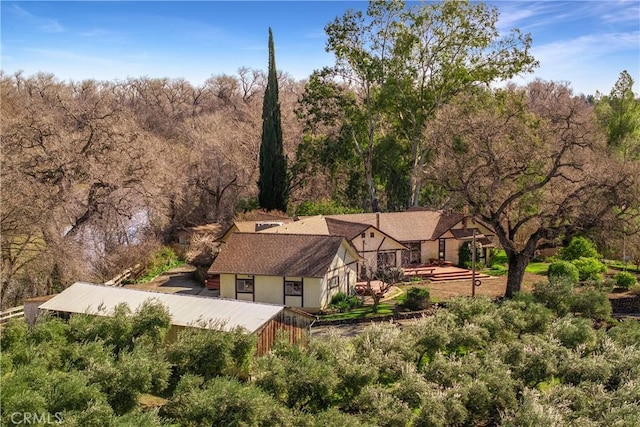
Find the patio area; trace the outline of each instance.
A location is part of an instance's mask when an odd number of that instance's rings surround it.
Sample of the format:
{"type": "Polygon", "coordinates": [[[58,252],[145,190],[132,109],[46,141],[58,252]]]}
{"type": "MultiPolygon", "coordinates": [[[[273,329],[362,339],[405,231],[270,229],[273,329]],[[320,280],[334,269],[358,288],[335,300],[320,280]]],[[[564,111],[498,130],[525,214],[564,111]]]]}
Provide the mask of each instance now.
{"type": "MultiPolygon", "coordinates": [[[[448,266],[417,266],[419,267],[404,268],[404,273],[406,278],[418,277],[424,280],[428,280],[432,282],[436,282],[451,281],[471,279],[473,275],[471,270],[458,267],[448,266]]],[[[476,271],[476,278],[481,279],[487,279],[493,277],[476,271]]]]}

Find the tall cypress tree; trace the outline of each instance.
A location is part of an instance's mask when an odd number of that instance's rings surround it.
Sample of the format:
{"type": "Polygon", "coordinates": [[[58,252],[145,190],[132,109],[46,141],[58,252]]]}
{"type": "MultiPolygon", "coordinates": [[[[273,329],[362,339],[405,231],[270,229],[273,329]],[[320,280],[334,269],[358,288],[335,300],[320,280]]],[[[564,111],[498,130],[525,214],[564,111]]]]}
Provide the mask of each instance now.
{"type": "Polygon", "coordinates": [[[259,171],[260,175],[258,184],[259,188],[259,202],[261,207],[267,210],[280,210],[286,212],[288,200],[287,160],[284,154],[277,78],[272,31],[269,27],[269,51],[268,80],[265,92],[262,117],[263,121],[262,137],[260,151],[259,171]]]}

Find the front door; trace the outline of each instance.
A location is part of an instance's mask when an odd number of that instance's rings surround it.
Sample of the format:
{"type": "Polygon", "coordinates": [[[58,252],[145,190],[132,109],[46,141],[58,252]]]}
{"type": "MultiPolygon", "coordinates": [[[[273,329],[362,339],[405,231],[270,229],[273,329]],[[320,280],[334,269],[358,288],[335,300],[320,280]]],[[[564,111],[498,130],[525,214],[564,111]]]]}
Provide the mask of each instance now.
{"type": "Polygon", "coordinates": [[[446,246],[445,242],[447,241],[441,237],[438,241],[438,259],[441,260],[445,260],[446,246]]]}

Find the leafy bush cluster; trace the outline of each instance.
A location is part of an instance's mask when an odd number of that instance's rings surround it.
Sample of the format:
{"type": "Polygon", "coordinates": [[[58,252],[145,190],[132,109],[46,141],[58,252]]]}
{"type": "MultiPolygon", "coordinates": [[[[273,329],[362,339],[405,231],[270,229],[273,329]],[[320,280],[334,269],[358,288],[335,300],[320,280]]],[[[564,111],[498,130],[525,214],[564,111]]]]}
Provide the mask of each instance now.
{"type": "Polygon", "coordinates": [[[634,274],[627,272],[618,272],[614,277],[615,282],[617,287],[627,290],[631,288],[637,284],[637,278],[634,274]]]}
{"type": "Polygon", "coordinates": [[[603,280],[602,273],[607,271],[606,265],[600,261],[601,256],[597,251],[593,243],[589,240],[583,237],[574,237],[569,244],[558,251],[558,257],[559,261],[553,262],[549,268],[549,275],[552,279],[564,279],[576,282],[594,281],[599,282],[603,280]],[[570,267],[571,264],[575,269],[570,267]]]}
{"type": "Polygon", "coordinates": [[[565,280],[576,285],[579,281],[579,273],[577,267],[569,261],[559,260],[550,264],[548,268],[548,277],[551,282],[555,282],[561,280],[565,280]]]}
{"type": "Polygon", "coordinates": [[[295,213],[296,216],[332,215],[345,214],[358,213],[363,212],[363,210],[344,206],[334,200],[322,200],[318,201],[306,201],[297,206],[295,213]]]}
{"type": "Polygon", "coordinates": [[[343,292],[339,292],[332,297],[329,307],[335,309],[337,309],[341,312],[345,312],[361,306],[363,304],[361,299],[354,295],[348,296],[343,292]]]}
{"type": "Polygon", "coordinates": [[[408,289],[406,293],[406,297],[402,305],[408,309],[414,311],[423,310],[429,306],[430,300],[430,294],[428,288],[421,288],[413,287],[408,289]]]}
{"type": "Polygon", "coordinates": [[[311,339],[307,347],[293,346],[283,335],[268,354],[254,357],[255,339],[238,331],[230,333],[198,331],[184,333],[168,347],[155,345],[168,324],[153,319],[162,317],[158,309],[96,320],[93,327],[86,316],[74,316],[67,322],[51,318],[30,330],[21,322],[13,322],[2,333],[2,422],[9,426],[12,411],[61,411],[67,425],[129,425],[374,426],[433,426],[608,425],[635,426],[640,420],[640,323],[626,321],[596,330],[591,319],[600,317],[599,310],[590,303],[597,291],[585,297],[583,288],[576,292],[571,283],[559,282],[499,303],[483,298],[455,298],[434,315],[401,328],[389,323],[373,324],[355,337],[345,338],[332,334],[321,339],[311,339]],[[143,392],[164,398],[160,409],[143,409],[136,401],[143,392]],[[137,330],[132,320],[147,319],[137,330]],[[561,300],[563,295],[571,300],[566,307],[561,300]]]}
{"type": "Polygon", "coordinates": [[[164,246],[155,252],[147,259],[143,270],[140,277],[136,280],[136,283],[144,283],[149,281],[155,277],[171,269],[184,264],[184,261],[180,259],[173,249],[167,246],[164,246]]]}

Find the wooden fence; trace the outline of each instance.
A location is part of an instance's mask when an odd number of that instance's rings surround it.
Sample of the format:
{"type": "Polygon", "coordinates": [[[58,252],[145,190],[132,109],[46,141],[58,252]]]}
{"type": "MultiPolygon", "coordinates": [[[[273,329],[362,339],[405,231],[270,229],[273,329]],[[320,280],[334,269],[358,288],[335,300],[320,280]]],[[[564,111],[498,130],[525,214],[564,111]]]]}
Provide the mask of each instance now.
{"type": "Polygon", "coordinates": [[[0,313],[0,325],[6,323],[9,319],[19,317],[24,317],[25,312],[24,311],[24,306],[19,306],[17,307],[11,308],[5,311],[1,312],[0,313]]]}

